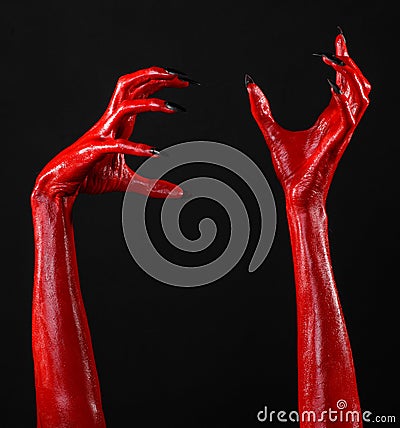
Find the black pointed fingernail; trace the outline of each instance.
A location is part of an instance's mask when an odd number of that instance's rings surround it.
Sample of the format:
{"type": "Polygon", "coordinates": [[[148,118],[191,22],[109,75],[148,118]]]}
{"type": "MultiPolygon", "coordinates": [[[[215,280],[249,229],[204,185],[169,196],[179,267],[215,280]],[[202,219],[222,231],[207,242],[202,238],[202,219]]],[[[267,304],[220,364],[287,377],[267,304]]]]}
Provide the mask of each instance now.
{"type": "Polygon", "coordinates": [[[246,74],[245,73],[245,78],[244,80],[246,88],[249,84],[254,83],[254,81],[251,77],[250,75],[246,74]]]}
{"type": "Polygon", "coordinates": [[[337,28],[339,32],[339,33],[342,37],[345,43],[346,43],[346,39],[343,32],[342,28],[339,26],[337,26],[337,28]]]}
{"type": "Polygon", "coordinates": [[[179,80],[187,82],[191,85],[201,86],[202,85],[198,82],[185,76],[182,76],[178,75],[179,80]]]}
{"type": "Polygon", "coordinates": [[[165,106],[169,109],[176,112],[186,112],[186,109],[182,106],[178,104],[173,102],[167,101],[166,103],[165,101],[165,106]]]}
{"type": "Polygon", "coordinates": [[[174,68],[166,67],[163,68],[169,73],[172,74],[177,74],[185,76],[187,75],[186,73],[181,71],[174,68]]]}
{"type": "Polygon", "coordinates": [[[338,65],[343,66],[345,65],[345,63],[333,54],[324,52],[320,52],[322,53],[313,53],[314,56],[326,57],[328,59],[332,62],[338,65]]]}
{"type": "Polygon", "coordinates": [[[160,151],[153,147],[153,148],[150,149],[151,154],[154,155],[160,155],[160,151]]]}
{"type": "Polygon", "coordinates": [[[332,81],[331,79],[327,78],[327,80],[330,86],[336,94],[342,94],[342,92],[337,84],[332,81]]]}

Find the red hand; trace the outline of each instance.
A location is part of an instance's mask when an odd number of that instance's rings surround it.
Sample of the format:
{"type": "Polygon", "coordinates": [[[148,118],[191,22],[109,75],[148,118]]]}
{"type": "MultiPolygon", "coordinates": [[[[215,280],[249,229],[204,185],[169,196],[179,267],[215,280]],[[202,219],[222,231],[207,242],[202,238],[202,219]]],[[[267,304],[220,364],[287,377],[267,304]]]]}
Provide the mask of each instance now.
{"type": "Polygon", "coordinates": [[[285,193],[294,264],[296,286],[298,331],[299,411],[316,411],[316,418],[326,418],[319,422],[302,422],[301,427],[360,427],[362,422],[332,422],[323,411],[338,410],[336,406],[338,400],[347,400],[347,410],[360,412],[358,395],[350,345],[333,275],[330,257],[325,203],[330,184],[339,161],[369,102],[370,85],[349,55],[343,35],[339,34],[336,39],[336,55],[321,54],[325,63],[336,69],[336,83],[330,82],[332,95],[330,103],[310,129],[294,132],[281,128],[273,118],[267,98],[249,76],[246,76],[246,84],[250,99],[251,111],[269,147],[274,167],[285,193]]]}
{"type": "MultiPolygon", "coordinates": [[[[154,148],[143,144],[136,144],[128,140],[133,130],[134,121],[137,114],[152,111],[158,111],[172,114],[182,108],[173,103],[169,103],[159,99],[146,97],[154,92],[165,87],[188,87],[187,79],[157,67],[153,67],[146,70],[139,71],[120,78],[108,107],[101,119],[87,132],[79,139],[49,162],[37,178],[34,191],[34,195],[44,194],[52,197],[57,196],[76,196],[78,192],[91,193],[102,193],[116,191],[125,191],[134,174],[128,167],[124,160],[124,155],[149,156],[154,156],[154,148]]],[[[150,196],[155,197],[182,197],[182,191],[176,186],[161,180],[152,190],[150,196]]],[[[150,180],[134,175],[137,186],[132,188],[137,192],[147,194],[154,182],[150,180]]]]}
{"type": "Polygon", "coordinates": [[[35,260],[32,333],[36,392],[38,428],[77,427],[106,427],[101,402],[100,390],[87,320],[80,289],[71,216],[72,207],[78,193],[101,193],[126,190],[133,176],[135,181],[134,191],[163,199],[167,197],[179,198],[184,194],[180,187],[162,180],[156,182],[136,175],[125,163],[124,155],[152,156],[158,154],[153,148],[144,144],[136,144],[128,140],[131,135],[136,114],[148,111],[157,111],[172,113],[181,109],[178,105],[158,99],[147,97],[157,90],[166,87],[187,87],[190,80],[176,73],[157,67],[152,67],[120,78],[109,105],[104,115],[92,128],[73,144],[64,150],[48,163],[37,178],[31,199],[35,238],[35,260]]]}

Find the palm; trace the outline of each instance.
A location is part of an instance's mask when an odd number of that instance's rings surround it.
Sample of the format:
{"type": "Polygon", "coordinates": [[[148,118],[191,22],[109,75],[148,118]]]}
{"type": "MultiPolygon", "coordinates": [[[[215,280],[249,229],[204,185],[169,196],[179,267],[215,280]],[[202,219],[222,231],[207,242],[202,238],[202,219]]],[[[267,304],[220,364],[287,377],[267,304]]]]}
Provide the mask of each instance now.
{"type": "Polygon", "coordinates": [[[116,154],[109,154],[104,156],[104,158],[96,162],[94,166],[91,168],[83,181],[79,191],[83,193],[97,194],[101,193],[126,190],[128,184],[134,173],[127,165],[123,154],[118,153],[116,154]]]}

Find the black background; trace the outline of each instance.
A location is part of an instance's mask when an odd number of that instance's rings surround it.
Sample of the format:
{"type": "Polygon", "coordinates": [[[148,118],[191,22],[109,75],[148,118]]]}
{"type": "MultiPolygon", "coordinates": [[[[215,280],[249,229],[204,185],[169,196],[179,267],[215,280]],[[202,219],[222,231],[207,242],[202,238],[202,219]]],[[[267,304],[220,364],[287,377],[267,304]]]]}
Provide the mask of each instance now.
{"type": "MultiPolygon", "coordinates": [[[[274,410],[296,410],[297,394],[295,297],[291,253],[282,190],[277,182],[264,141],[251,115],[242,77],[248,72],[267,94],[277,120],[290,130],[310,127],[331,96],[326,80],[334,72],[311,53],[332,50],[338,24],[344,29],[351,55],[372,84],[371,103],[338,167],[329,195],[328,210],[333,265],[352,345],[362,407],[380,416],[397,413],[398,325],[398,251],[397,210],[393,205],[398,196],[398,115],[396,103],[399,78],[395,61],[398,56],[398,34],[394,10],[387,9],[384,2],[357,3],[351,2],[243,2],[237,3],[165,1],[130,1],[69,3],[2,2],[2,164],[2,217],[4,274],[2,284],[2,427],[32,427],[36,424],[30,334],[33,246],[29,199],[34,180],[47,161],[81,135],[102,115],[119,75],[154,65],[176,67],[202,83],[201,87],[164,90],[159,96],[186,106],[188,113],[172,115],[149,113],[138,118],[133,139],[163,148],[184,141],[204,139],[226,143],[248,154],[264,172],[275,195],[278,217],[276,238],[268,258],[254,274],[246,271],[257,240],[257,210],[250,193],[234,178],[226,176],[227,182],[243,191],[255,224],[245,256],[227,276],[207,286],[187,290],[163,285],[140,270],[128,252],[121,228],[122,195],[79,196],[73,211],[81,282],[92,335],[108,427],[244,427],[257,426],[256,415],[265,405],[274,410]]],[[[214,216],[226,232],[223,213],[213,203],[189,208],[183,227],[188,236],[196,237],[197,221],[204,215],[214,216]]],[[[193,168],[167,177],[172,181],[207,173],[207,169],[193,168]]],[[[213,249],[226,242],[223,235],[213,249]]],[[[136,159],[128,160],[132,166],[139,165],[136,159]]]]}

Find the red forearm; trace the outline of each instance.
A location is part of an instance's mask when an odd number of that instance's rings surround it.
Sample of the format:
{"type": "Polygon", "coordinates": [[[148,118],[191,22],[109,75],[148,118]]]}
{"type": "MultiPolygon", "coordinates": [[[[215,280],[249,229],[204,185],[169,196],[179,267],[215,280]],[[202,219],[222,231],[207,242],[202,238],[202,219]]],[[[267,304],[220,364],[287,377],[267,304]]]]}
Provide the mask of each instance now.
{"type": "Polygon", "coordinates": [[[35,243],[35,260],[32,327],[33,331],[33,351],[36,389],[38,427],[43,428],[72,427],[104,427],[105,423],[101,405],[100,392],[88,325],[80,289],[71,216],[73,197],[57,197],[51,198],[33,193],[32,206],[35,243]]]}
{"type": "Polygon", "coordinates": [[[303,420],[301,427],[360,427],[362,422],[357,423],[350,414],[346,423],[346,412],[355,410],[360,418],[360,407],[350,344],[333,274],[330,257],[326,211],[323,202],[311,203],[312,206],[299,206],[287,201],[287,213],[293,254],[296,289],[298,328],[298,354],[299,406],[300,415],[306,411],[315,412],[317,422],[303,420]],[[342,420],[330,421],[329,410],[339,411],[336,403],[340,400],[345,400],[347,404],[342,420]]]}

